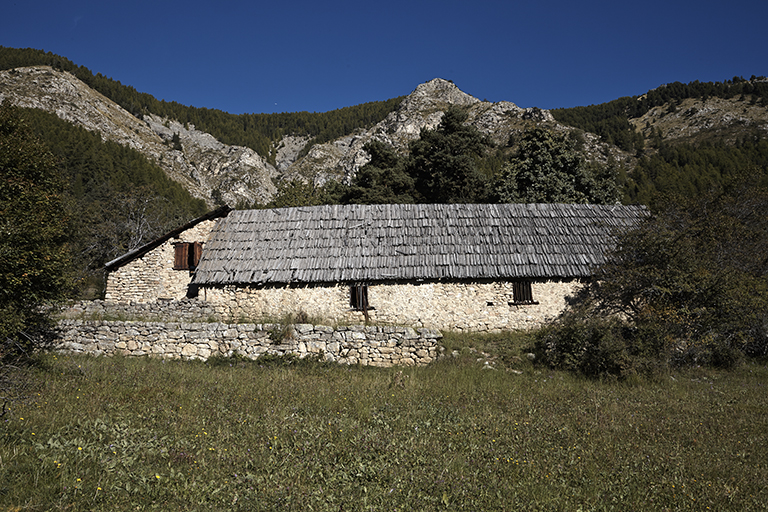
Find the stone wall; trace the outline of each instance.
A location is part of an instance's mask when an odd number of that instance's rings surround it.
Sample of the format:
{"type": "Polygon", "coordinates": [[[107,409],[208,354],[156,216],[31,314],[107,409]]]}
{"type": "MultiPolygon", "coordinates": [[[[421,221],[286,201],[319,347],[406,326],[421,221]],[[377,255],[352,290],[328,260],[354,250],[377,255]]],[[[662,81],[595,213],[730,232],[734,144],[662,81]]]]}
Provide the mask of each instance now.
{"type": "Polygon", "coordinates": [[[183,232],[176,238],[169,239],[156,248],[110,272],[107,277],[105,299],[114,302],[149,302],[165,299],[181,299],[186,296],[192,275],[189,270],[173,270],[175,255],[174,243],[185,242],[206,242],[217,219],[203,221],[183,232]]]}
{"type": "Polygon", "coordinates": [[[357,364],[386,367],[398,365],[403,366],[426,365],[438,357],[438,341],[442,336],[439,332],[424,328],[368,326],[331,327],[307,324],[256,324],[107,321],[64,319],[59,322],[61,337],[57,350],[98,355],[149,356],[172,359],[207,359],[213,356],[230,356],[237,355],[253,359],[265,354],[285,355],[294,354],[300,357],[316,355],[327,360],[347,364],[357,364]]]}
{"type": "Polygon", "coordinates": [[[59,317],[67,319],[108,320],[155,322],[171,322],[202,323],[218,321],[226,322],[228,319],[219,316],[216,307],[212,304],[192,298],[185,298],[180,300],[160,300],[153,302],[117,302],[101,300],[79,301],[67,306],[59,312],[59,317]]]}
{"type": "MultiPolygon", "coordinates": [[[[565,308],[567,297],[576,293],[581,284],[577,280],[532,282],[534,304],[516,305],[512,297],[512,282],[437,282],[372,284],[368,287],[369,321],[374,323],[423,327],[445,330],[470,331],[496,331],[534,328],[555,317],[565,308]]],[[[231,286],[201,289],[199,299],[212,305],[217,314],[225,318],[251,318],[278,317],[299,312],[334,323],[361,323],[365,321],[362,312],[353,310],[350,305],[350,285],[337,284],[256,288],[231,286]]]]}

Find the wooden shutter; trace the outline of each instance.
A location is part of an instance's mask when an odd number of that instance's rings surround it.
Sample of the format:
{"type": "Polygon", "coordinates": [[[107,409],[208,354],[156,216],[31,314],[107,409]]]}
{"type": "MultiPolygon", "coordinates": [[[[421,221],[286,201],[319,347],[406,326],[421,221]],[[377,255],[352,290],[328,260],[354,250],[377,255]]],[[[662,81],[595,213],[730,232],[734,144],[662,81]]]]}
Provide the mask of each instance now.
{"type": "Polygon", "coordinates": [[[189,243],[178,243],[173,245],[175,249],[174,270],[187,270],[189,267],[189,243]]]}
{"type": "Polygon", "coordinates": [[[533,303],[532,290],[531,281],[522,281],[518,282],[513,282],[513,297],[514,303],[520,304],[533,303]]]}
{"type": "Polygon", "coordinates": [[[196,242],[193,244],[189,244],[193,246],[192,247],[190,258],[190,270],[196,269],[200,260],[202,251],[202,245],[200,242],[196,242]]]}
{"type": "Polygon", "coordinates": [[[180,242],[173,245],[175,249],[174,268],[176,270],[194,270],[197,266],[201,257],[202,251],[202,243],[198,242],[191,243],[189,242],[180,242]]]}

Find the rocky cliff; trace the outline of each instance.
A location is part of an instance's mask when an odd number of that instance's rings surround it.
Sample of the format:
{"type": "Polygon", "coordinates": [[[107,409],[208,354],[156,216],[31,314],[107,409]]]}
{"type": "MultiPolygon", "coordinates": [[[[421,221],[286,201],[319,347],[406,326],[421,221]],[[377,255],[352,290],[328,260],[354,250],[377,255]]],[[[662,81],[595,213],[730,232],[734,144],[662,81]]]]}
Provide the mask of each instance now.
{"type": "Polygon", "coordinates": [[[513,132],[520,131],[529,122],[555,124],[554,117],[547,111],[535,108],[523,109],[510,102],[491,103],[482,101],[463,92],[453,82],[436,78],[417,87],[401,104],[398,109],[372,128],[328,143],[315,145],[306,156],[284,169],[287,176],[311,179],[320,184],[330,179],[341,179],[348,180],[370,159],[362,147],[371,140],[375,139],[389,144],[404,152],[409,142],[419,138],[422,129],[433,129],[438,126],[445,110],[452,106],[467,107],[469,114],[467,122],[490,136],[496,143],[505,144],[513,132]]]}
{"type": "Polygon", "coordinates": [[[110,140],[137,150],[162,168],[170,178],[180,183],[194,196],[205,200],[212,206],[215,190],[230,204],[268,200],[276,190],[271,178],[277,177],[277,170],[250,148],[224,145],[208,134],[198,131],[192,125],[183,126],[175,121],[148,116],[141,120],[133,116],[114,102],[89,87],[69,73],[41,66],[0,71],[0,101],[7,100],[21,107],[36,108],[54,113],[62,119],[101,133],[103,139],[110,140]],[[171,140],[178,133],[181,149],[175,149],[171,140]]]}

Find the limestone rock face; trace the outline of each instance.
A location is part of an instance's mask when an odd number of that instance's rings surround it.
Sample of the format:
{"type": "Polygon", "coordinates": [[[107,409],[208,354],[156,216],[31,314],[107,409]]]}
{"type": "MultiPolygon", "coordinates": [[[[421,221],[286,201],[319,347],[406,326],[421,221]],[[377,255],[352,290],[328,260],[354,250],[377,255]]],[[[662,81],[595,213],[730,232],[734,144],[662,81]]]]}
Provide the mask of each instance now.
{"type": "Polygon", "coordinates": [[[180,183],[194,196],[213,205],[213,191],[218,190],[225,201],[233,205],[241,201],[249,202],[268,200],[276,191],[271,179],[278,171],[250,148],[224,145],[208,134],[195,130],[194,126],[184,126],[177,122],[148,116],[143,120],[138,119],[112,101],[89,87],[71,74],[45,66],[36,66],[0,71],[0,102],[6,99],[21,107],[41,109],[55,114],[60,118],[101,134],[102,138],[133,148],[161,167],[170,178],[180,183]],[[174,149],[171,140],[178,133],[183,150],[174,149]]]}
{"type": "Polygon", "coordinates": [[[287,174],[292,177],[302,177],[321,184],[330,179],[341,179],[349,182],[359,169],[369,161],[369,157],[362,147],[372,139],[388,143],[404,154],[410,142],[419,138],[422,129],[433,129],[438,126],[445,111],[453,106],[466,107],[469,112],[468,124],[473,125],[499,143],[506,143],[513,131],[522,130],[526,122],[554,123],[554,119],[549,111],[538,109],[523,109],[510,102],[491,103],[482,101],[461,91],[453,82],[437,78],[420,85],[391,113],[382,121],[370,129],[328,143],[315,145],[304,158],[299,160],[287,169],[287,174]]]}
{"type": "Polygon", "coordinates": [[[226,203],[234,205],[240,200],[250,203],[256,201],[265,202],[269,200],[276,190],[270,178],[278,176],[277,170],[254,151],[248,147],[226,145],[218,141],[210,134],[196,130],[194,125],[185,126],[177,122],[150,115],[144,119],[153,132],[161,137],[165,143],[172,146],[172,139],[177,133],[182,147],[182,159],[191,163],[190,176],[207,191],[207,198],[217,189],[226,203]]]}
{"type": "Polygon", "coordinates": [[[278,170],[283,171],[286,169],[297,160],[301,151],[311,139],[309,136],[300,136],[288,135],[283,137],[275,150],[276,156],[276,162],[278,170]]]}
{"type": "MultiPolygon", "coordinates": [[[[329,180],[350,181],[361,167],[369,161],[369,156],[363,148],[367,142],[375,139],[391,145],[405,155],[410,142],[419,138],[422,130],[437,128],[446,110],[453,106],[465,107],[469,114],[467,123],[476,127],[498,144],[506,144],[512,134],[521,132],[532,124],[547,124],[556,129],[568,129],[557,124],[549,111],[533,108],[523,109],[508,101],[492,103],[479,100],[463,92],[452,82],[438,78],[419,85],[401,104],[382,121],[374,126],[326,143],[313,145],[307,136],[286,135],[273,149],[276,168],[250,148],[226,145],[192,126],[151,115],[139,119],[70,74],[44,65],[0,71],[0,101],[7,99],[18,106],[42,109],[54,113],[63,119],[101,133],[102,138],[136,149],[162,168],[170,178],[182,184],[193,196],[204,199],[211,206],[218,195],[228,204],[268,202],[276,192],[274,181],[296,178],[322,185],[329,180]],[[306,155],[299,157],[307,144],[312,145],[306,155]]],[[[598,148],[597,138],[586,137],[588,146],[598,148]]],[[[605,150],[594,150],[595,155],[606,154],[605,150]]]]}

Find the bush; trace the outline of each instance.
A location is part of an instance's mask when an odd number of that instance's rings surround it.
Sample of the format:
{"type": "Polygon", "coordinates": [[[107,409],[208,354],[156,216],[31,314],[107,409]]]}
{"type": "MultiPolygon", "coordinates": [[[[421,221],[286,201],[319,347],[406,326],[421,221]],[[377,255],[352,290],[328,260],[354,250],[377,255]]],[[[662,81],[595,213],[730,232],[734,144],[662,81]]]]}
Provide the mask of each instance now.
{"type": "Polygon", "coordinates": [[[636,372],[636,364],[628,348],[625,336],[626,327],[616,318],[583,318],[575,314],[566,314],[557,322],[540,330],[536,335],[535,350],[538,359],[554,368],[572,371],[592,377],[611,376],[623,377],[636,372]]]}
{"type": "Polygon", "coordinates": [[[575,300],[571,309],[552,327],[542,332],[541,346],[547,361],[554,366],[591,375],[623,375],[640,367],[690,366],[703,365],[727,368],[737,365],[745,355],[762,356],[768,351],[768,260],[763,256],[768,250],[768,192],[746,177],[740,182],[695,198],[676,198],[667,201],[634,229],[618,235],[615,249],[575,300]]]}

